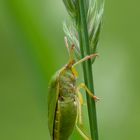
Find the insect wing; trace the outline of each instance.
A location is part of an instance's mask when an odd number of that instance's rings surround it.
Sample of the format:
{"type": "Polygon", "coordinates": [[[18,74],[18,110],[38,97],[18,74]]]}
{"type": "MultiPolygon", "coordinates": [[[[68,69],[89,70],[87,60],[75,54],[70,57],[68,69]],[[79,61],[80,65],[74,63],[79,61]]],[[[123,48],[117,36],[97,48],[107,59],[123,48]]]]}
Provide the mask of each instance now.
{"type": "Polygon", "coordinates": [[[53,127],[55,115],[55,112],[58,99],[59,93],[59,84],[58,80],[59,76],[59,72],[57,72],[53,77],[51,80],[49,88],[48,97],[48,124],[51,137],[53,136],[53,127]]]}

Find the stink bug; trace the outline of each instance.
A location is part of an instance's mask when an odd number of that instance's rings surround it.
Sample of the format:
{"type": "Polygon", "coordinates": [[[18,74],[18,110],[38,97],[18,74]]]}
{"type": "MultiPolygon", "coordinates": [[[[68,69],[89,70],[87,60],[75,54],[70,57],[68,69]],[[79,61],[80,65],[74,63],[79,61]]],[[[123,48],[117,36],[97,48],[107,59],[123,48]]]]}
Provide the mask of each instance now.
{"type": "Polygon", "coordinates": [[[51,139],[54,140],[68,140],[70,135],[71,135],[74,128],[75,127],[85,140],[89,140],[89,139],[81,130],[78,126],[77,124],[82,122],[81,115],[81,106],[83,102],[82,96],[80,92],[81,88],[85,89],[90,96],[94,99],[97,99],[97,97],[93,95],[90,91],[84,84],[80,84],[79,86],[76,85],[77,73],[75,66],[80,63],[87,60],[97,56],[97,54],[93,54],[85,57],[77,62],[76,63],[73,56],[74,50],[74,45],[70,48],[69,49],[68,45],[66,37],[65,40],[66,46],[69,52],[70,58],[69,62],[62,68],[58,71],[56,73],[51,80],[49,88],[48,97],[48,125],[50,133],[51,139]]]}

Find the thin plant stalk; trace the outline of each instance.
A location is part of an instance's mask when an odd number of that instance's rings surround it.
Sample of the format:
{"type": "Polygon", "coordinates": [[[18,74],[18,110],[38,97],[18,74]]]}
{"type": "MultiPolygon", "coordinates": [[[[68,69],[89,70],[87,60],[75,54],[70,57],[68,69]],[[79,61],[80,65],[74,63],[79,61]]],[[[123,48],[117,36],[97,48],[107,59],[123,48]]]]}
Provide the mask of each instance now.
{"type": "MultiPolygon", "coordinates": [[[[84,0],[79,0],[79,11],[80,19],[78,33],[79,31],[79,39],[81,52],[81,56],[84,57],[88,55],[90,55],[91,51],[90,53],[89,39],[87,25],[84,3],[84,0]]],[[[87,102],[89,118],[90,127],[90,131],[92,140],[98,140],[98,130],[97,125],[96,108],[95,101],[90,97],[89,97],[87,93],[87,102]]],[[[83,63],[83,70],[85,83],[90,90],[94,93],[93,77],[92,68],[92,64],[91,60],[87,60],[89,61],[83,63]]]]}

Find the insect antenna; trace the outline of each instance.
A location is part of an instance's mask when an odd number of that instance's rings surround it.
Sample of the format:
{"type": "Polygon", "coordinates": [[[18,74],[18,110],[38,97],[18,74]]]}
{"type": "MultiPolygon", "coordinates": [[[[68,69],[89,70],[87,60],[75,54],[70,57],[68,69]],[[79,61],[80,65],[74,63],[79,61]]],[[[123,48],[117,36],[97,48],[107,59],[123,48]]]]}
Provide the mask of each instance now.
{"type": "Polygon", "coordinates": [[[66,36],[64,37],[65,45],[66,47],[70,58],[70,51],[67,38],[66,36]]]}
{"type": "Polygon", "coordinates": [[[70,58],[69,63],[73,62],[74,60],[74,55],[75,45],[73,43],[70,48],[69,46],[67,37],[64,37],[65,43],[65,45],[68,51],[69,57],[70,58]]]}

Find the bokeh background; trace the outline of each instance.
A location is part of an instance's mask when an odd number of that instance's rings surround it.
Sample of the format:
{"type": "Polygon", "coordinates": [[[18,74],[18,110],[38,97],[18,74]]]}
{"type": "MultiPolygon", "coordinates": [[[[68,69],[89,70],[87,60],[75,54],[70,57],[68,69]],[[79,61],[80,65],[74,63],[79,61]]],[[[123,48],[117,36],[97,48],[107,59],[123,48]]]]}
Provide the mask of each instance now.
{"type": "MultiPolygon", "coordinates": [[[[50,140],[47,124],[47,92],[48,82],[54,72],[63,66],[67,62],[68,58],[67,52],[65,48],[63,39],[64,35],[62,28],[62,22],[66,19],[67,15],[66,11],[61,0],[0,0],[0,140],[50,140]]],[[[106,0],[105,7],[104,21],[98,51],[100,55],[93,67],[96,95],[101,97],[101,101],[97,103],[98,116],[99,134],[100,140],[125,140],[140,139],[140,99],[140,46],[140,7],[139,9],[140,2],[137,0],[130,1],[126,0],[106,0]]],[[[75,131],[71,139],[83,139],[75,131]]],[[[85,116],[85,125],[87,128],[88,121],[85,116]]],[[[82,82],[82,73],[80,73],[80,79],[82,82]]]]}

